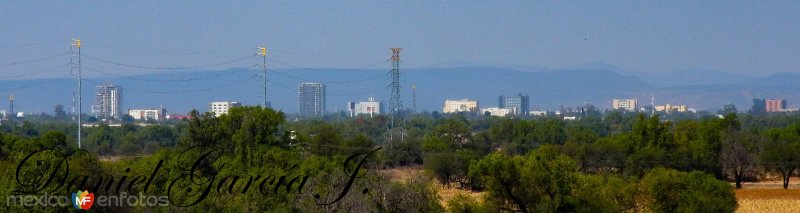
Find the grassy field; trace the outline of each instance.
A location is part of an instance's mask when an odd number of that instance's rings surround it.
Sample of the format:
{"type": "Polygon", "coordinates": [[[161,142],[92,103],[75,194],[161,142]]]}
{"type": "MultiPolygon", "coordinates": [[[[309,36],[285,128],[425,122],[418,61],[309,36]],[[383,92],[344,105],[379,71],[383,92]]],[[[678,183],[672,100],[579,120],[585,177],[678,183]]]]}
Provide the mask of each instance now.
{"type": "Polygon", "coordinates": [[[744,189],[736,190],[736,194],[739,204],[738,212],[800,212],[800,189],[780,189],[770,188],[766,189],[762,188],[752,188],[748,189],[744,189]]]}

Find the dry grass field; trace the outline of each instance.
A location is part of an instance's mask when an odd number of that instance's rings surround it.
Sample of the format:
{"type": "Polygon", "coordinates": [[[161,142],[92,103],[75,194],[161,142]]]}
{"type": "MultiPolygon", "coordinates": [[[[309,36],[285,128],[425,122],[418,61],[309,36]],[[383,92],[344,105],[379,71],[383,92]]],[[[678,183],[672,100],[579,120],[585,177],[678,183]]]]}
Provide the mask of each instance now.
{"type": "MultiPolygon", "coordinates": [[[[800,178],[794,178],[790,180],[790,185],[789,189],[783,189],[780,181],[767,181],[755,183],[744,183],[743,189],[735,190],[739,205],[737,212],[742,212],[746,213],[753,212],[775,213],[782,212],[789,212],[796,213],[800,212],[800,178]]],[[[477,192],[473,192],[466,190],[457,189],[453,187],[445,187],[438,183],[434,185],[440,197],[441,204],[446,208],[447,202],[458,194],[463,194],[472,197],[478,202],[482,202],[485,193],[477,192]]],[[[424,175],[421,167],[406,167],[386,170],[382,170],[381,174],[386,175],[391,181],[405,182],[424,175]]]]}
{"type": "Polygon", "coordinates": [[[796,212],[800,212],[800,179],[796,178],[792,178],[790,181],[789,189],[783,189],[780,181],[767,181],[755,183],[746,183],[743,185],[743,189],[735,190],[739,205],[737,212],[796,212]]]}
{"type": "Polygon", "coordinates": [[[752,189],[747,189],[735,190],[739,205],[737,212],[800,212],[800,189],[776,189],[772,188],[768,189],[750,188],[752,189]]]}

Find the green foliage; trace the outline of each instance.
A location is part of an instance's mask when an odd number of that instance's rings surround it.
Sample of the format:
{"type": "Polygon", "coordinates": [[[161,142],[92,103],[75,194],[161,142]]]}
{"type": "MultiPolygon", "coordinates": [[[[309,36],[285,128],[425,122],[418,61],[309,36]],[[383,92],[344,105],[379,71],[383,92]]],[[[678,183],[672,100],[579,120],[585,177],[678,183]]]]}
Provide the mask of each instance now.
{"type": "Polygon", "coordinates": [[[733,190],[728,183],[716,179],[712,176],[701,172],[681,172],[674,170],[659,168],[652,170],[645,175],[641,182],[641,186],[649,199],[649,210],[656,212],[733,212],[737,206],[737,202],[733,190]]]}

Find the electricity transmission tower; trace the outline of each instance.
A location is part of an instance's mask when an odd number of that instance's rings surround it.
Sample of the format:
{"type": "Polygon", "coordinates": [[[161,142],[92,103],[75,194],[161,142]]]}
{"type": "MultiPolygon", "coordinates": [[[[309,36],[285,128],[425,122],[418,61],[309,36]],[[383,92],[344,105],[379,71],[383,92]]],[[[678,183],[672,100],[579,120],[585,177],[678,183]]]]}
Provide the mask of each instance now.
{"type": "Polygon", "coordinates": [[[262,67],[263,71],[263,99],[264,97],[263,103],[263,107],[266,108],[268,107],[267,90],[267,72],[266,59],[267,49],[264,47],[256,47],[259,49],[259,53],[257,55],[262,57],[263,61],[261,65],[260,66],[262,67]]]}
{"type": "Polygon", "coordinates": [[[77,62],[76,64],[71,61],[72,69],[77,69],[78,83],[78,97],[77,101],[78,109],[77,116],[78,114],[77,123],[78,127],[77,134],[77,138],[78,148],[81,149],[81,143],[82,137],[81,133],[82,123],[82,79],[80,50],[81,48],[81,39],[72,39],[73,42],[70,49],[73,58],[77,58],[77,62]],[[77,50],[77,54],[72,47],[73,45],[77,50]]]}
{"type": "Polygon", "coordinates": [[[399,64],[400,60],[400,52],[403,48],[389,48],[392,52],[392,58],[391,56],[392,64],[392,68],[391,72],[392,78],[392,82],[391,86],[392,90],[391,94],[390,103],[391,112],[392,114],[389,127],[390,129],[396,127],[396,120],[401,118],[403,109],[403,105],[401,100],[400,91],[400,84],[399,80],[400,76],[399,64]]]}

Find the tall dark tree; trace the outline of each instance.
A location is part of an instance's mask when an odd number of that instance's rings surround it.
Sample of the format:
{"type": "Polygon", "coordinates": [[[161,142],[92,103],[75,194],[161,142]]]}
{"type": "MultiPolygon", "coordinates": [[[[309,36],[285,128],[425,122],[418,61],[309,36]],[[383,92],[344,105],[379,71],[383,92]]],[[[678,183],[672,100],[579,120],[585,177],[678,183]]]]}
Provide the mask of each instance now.
{"type": "Polygon", "coordinates": [[[764,140],[758,135],[749,131],[735,131],[725,135],[724,139],[722,141],[722,148],[720,152],[720,161],[723,171],[728,177],[733,179],[737,189],[742,189],[742,182],[748,177],[755,175],[756,171],[756,161],[757,145],[762,144],[764,140]]]}

